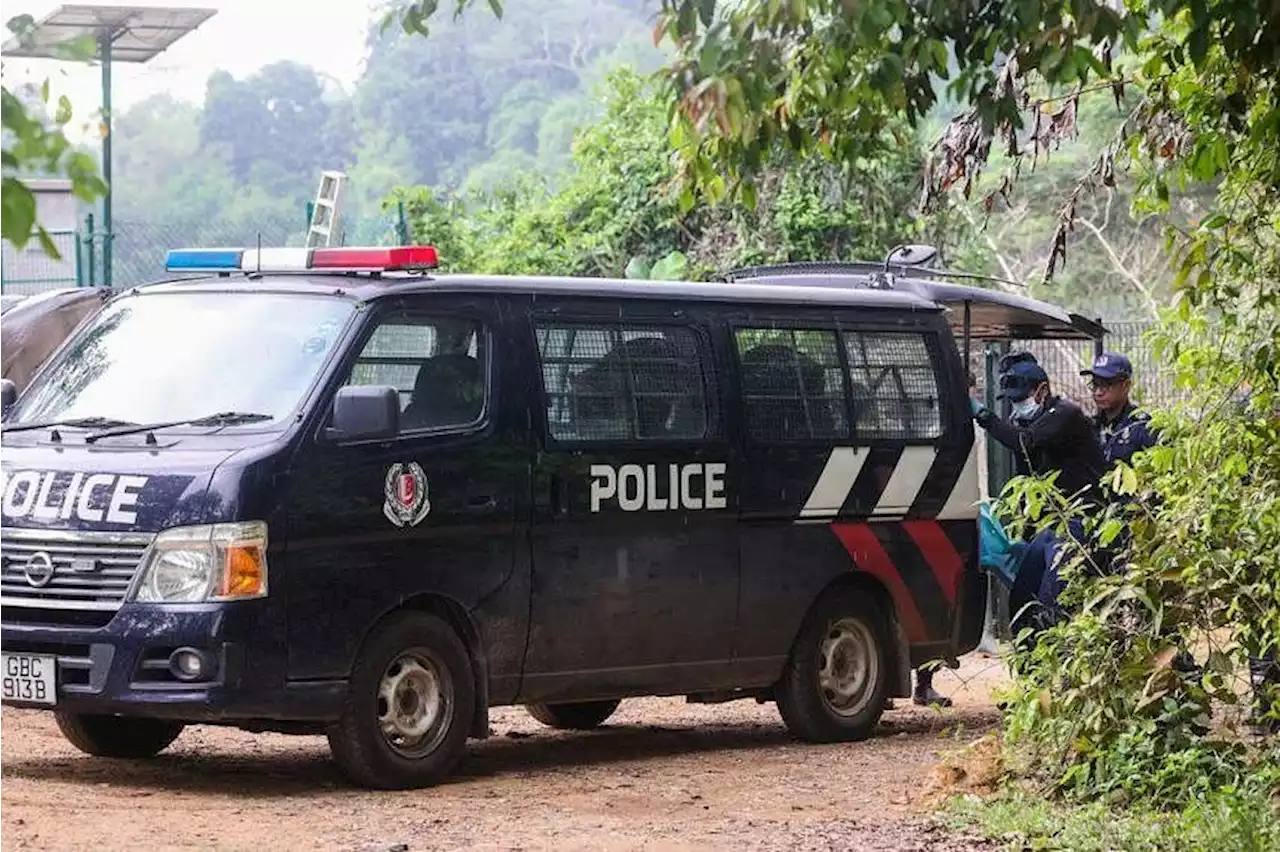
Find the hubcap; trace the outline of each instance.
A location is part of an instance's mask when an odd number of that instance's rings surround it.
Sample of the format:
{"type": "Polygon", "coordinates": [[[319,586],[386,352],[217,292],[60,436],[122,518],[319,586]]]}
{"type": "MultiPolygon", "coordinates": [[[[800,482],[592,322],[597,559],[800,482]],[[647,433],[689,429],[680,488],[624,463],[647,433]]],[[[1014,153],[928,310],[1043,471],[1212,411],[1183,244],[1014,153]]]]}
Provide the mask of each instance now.
{"type": "Polygon", "coordinates": [[[853,716],[863,711],[873,696],[879,677],[880,661],[873,634],[865,623],[856,618],[841,618],[831,625],[821,641],[818,679],[825,703],[836,715],[853,716]]]}
{"type": "Polygon", "coordinates": [[[377,699],[378,722],[384,738],[393,751],[406,758],[419,758],[432,752],[443,738],[449,727],[453,711],[453,697],[448,679],[443,676],[444,668],[433,656],[423,649],[403,652],[387,666],[379,684],[377,699]]]}

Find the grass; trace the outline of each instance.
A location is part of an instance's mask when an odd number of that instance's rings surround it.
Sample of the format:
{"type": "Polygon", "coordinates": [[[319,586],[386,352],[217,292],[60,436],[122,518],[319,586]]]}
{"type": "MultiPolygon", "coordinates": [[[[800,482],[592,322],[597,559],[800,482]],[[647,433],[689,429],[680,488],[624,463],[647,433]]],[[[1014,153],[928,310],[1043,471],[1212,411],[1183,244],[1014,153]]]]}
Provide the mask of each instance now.
{"type": "Polygon", "coordinates": [[[1101,804],[1070,806],[1050,802],[1026,793],[1007,791],[988,799],[971,795],[952,798],[939,817],[951,826],[975,829],[1012,850],[1069,850],[1083,852],[1193,850],[1208,852],[1271,852],[1280,849],[1280,809],[1261,792],[1221,791],[1192,803],[1179,813],[1163,813],[1140,807],[1114,811],[1101,804]]]}

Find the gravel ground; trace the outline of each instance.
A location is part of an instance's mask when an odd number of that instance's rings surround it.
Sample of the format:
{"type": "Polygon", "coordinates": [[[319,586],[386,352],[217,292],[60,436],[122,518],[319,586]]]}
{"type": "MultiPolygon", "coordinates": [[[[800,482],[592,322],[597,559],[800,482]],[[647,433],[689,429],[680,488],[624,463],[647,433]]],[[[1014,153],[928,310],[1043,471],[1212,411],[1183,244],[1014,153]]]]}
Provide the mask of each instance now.
{"type": "Polygon", "coordinates": [[[943,671],[934,685],[957,702],[950,710],[923,709],[899,698],[897,710],[886,713],[875,737],[857,744],[808,746],[789,738],[772,704],[688,705],[681,699],[627,700],[605,726],[593,732],[558,732],[542,726],[517,707],[493,710],[494,737],[470,746],[470,755],[453,781],[433,789],[393,793],[356,790],[346,785],[329,761],[324,738],[256,735],[212,727],[189,728],[159,759],[135,763],[88,758],[67,745],[46,713],[5,708],[0,716],[0,833],[4,849],[306,849],[400,852],[441,849],[529,850],[534,849],[936,850],[942,852],[995,849],[985,841],[944,831],[928,821],[928,796],[940,756],[991,731],[998,719],[989,691],[1004,678],[998,661],[973,654],[957,672],[943,671]]]}

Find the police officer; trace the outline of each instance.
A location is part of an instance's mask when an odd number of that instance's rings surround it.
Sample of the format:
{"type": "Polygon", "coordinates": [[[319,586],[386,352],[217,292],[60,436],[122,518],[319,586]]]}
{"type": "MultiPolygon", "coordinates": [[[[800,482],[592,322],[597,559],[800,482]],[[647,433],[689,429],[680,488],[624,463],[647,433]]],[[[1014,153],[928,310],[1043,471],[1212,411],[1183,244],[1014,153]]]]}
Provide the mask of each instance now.
{"type": "MultiPolygon", "coordinates": [[[[1101,499],[1100,479],[1104,468],[1102,453],[1089,418],[1078,405],[1053,393],[1047,373],[1030,353],[1019,353],[1004,360],[998,396],[1012,402],[1012,419],[1005,421],[975,400],[971,401],[974,419],[994,439],[1015,452],[1019,474],[1042,476],[1057,470],[1057,486],[1065,495],[1082,497],[1087,506],[1097,506],[1101,499]]],[[[1010,592],[1010,602],[1013,612],[1022,614],[1015,618],[1015,632],[1026,619],[1036,619],[1036,612],[1023,609],[1035,599],[1049,605],[1056,599],[1059,585],[1056,570],[1051,570],[1057,543],[1050,531],[1037,534],[1027,546],[1018,575],[1010,592]]],[[[1068,525],[1077,541],[1083,537],[1082,525],[1074,518],[1068,525]]]]}
{"type": "Polygon", "coordinates": [[[1150,425],[1150,416],[1137,408],[1130,398],[1132,379],[1132,364],[1126,356],[1112,352],[1104,352],[1095,359],[1091,368],[1081,371],[1081,375],[1089,378],[1092,395],[1097,411],[1093,424],[1106,467],[1110,468],[1117,461],[1130,462],[1134,454],[1156,445],[1157,437],[1150,425]]]}
{"type": "Polygon", "coordinates": [[[1101,449],[1094,435],[1092,424],[1081,408],[1073,402],[1053,393],[1047,373],[1032,356],[1013,362],[1001,376],[998,397],[1010,400],[1012,407],[1012,420],[1002,420],[976,400],[971,400],[975,421],[994,439],[1013,450],[1018,460],[1020,473],[1041,476],[1059,470],[1057,485],[1065,494],[1082,496],[1093,502],[1100,498],[1099,482],[1104,466],[1101,449]]]}

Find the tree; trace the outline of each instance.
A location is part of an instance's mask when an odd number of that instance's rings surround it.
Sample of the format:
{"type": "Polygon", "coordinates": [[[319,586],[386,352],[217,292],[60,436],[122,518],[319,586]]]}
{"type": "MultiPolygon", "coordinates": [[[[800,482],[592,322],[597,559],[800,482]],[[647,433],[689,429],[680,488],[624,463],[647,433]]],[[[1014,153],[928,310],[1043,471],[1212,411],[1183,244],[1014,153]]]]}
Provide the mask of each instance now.
{"type": "Polygon", "coordinates": [[[797,162],[782,155],[773,163],[756,211],[737,211],[700,204],[681,212],[671,149],[666,138],[667,104],[637,73],[624,67],[611,74],[600,118],[576,130],[570,163],[554,183],[533,172],[522,151],[507,167],[512,177],[499,181],[485,166],[473,172],[474,192],[457,194],[440,187],[403,190],[415,239],[437,244],[449,269],[478,272],[621,276],[625,275],[705,277],[745,265],[820,257],[848,259],[882,255],[882,245],[918,231],[923,223],[905,212],[916,192],[912,179],[919,171],[922,153],[910,132],[881,138],[877,154],[844,174],[822,164],[797,162]]]}
{"type": "MultiPolygon", "coordinates": [[[[73,146],[65,132],[73,117],[72,105],[65,96],[60,98],[51,117],[48,111],[50,95],[48,80],[35,89],[12,91],[5,85],[0,92],[0,120],[3,130],[3,174],[0,195],[0,236],[18,248],[23,248],[34,235],[47,255],[58,258],[59,252],[46,231],[38,222],[35,197],[23,179],[37,175],[61,175],[71,180],[73,194],[85,201],[91,202],[105,193],[107,188],[99,176],[94,156],[73,146]]],[[[82,40],[71,40],[61,46],[60,54],[68,60],[83,60],[93,55],[93,45],[82,40]]],[[[8,19],[7,27],[20,42],[30,40],[35,21],[29,14],[8,19]]]]}

